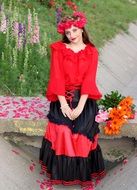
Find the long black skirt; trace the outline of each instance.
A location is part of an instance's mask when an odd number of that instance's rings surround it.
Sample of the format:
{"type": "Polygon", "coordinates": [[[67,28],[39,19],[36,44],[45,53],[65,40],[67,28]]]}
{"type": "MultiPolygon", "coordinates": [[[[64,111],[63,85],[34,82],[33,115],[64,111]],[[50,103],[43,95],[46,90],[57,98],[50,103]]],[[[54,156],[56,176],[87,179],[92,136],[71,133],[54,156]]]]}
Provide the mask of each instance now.
{"type": "MultiPolygon", "coordinates": [[[[50,110],[47,116],[49,121],[48,122],[40,150],[39,160],[41,164],[42,170],[46,172],[47,176],[51,179],[52,184],[59,184],[70,185],[79,184],[83,186],[91,185],[95,179],[100,179],[105,176],[105,172],[104,163],[101,150],[98,141],[98,135],[99,131],[98,124],[95,120],[95,117],[98,111],[96,100],[87,99],[86,103],[82,112],[79,117],[72,121],[68,117],[64,117],[61,111],[59,101],[53,102],[50,103],[50,110]]],[[[80,90],[75,90],[70,102],[68,99],[69,104],[72,109],[76,107],[78,103],[80,96],[80,90]]]]}

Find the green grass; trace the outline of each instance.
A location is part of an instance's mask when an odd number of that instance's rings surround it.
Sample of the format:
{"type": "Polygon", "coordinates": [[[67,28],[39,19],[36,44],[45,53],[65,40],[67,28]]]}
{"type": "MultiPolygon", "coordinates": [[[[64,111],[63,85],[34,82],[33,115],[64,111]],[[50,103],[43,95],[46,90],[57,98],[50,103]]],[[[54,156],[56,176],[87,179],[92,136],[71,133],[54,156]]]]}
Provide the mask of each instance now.
{"type": "MultiPolygon", "coordinates": [[[[98,48],[102,48],[107,41],[115,37],[115,35],[122,31],[127,32],[129,23],[137,21],[137,0],[73,0],[77,5],[80,11],[84,11],[88,19],[88,23],[86,27],[88,31],[89,35],[93,42],[98,48]]],[[[35,54],[29,61],[32,63],[29,63],[32,68],[32,73],[28,72],[26,77],[27,83],[21,87],[17,79],[22,72],[23,67],[17,69],[14,76],[14,70],[9,70],[7,76],[6,75],[5,69],[9,66],[3,63],[3,68],[0,67],[1,71],[4,72],[4,76],[0,75],[0,81],[4,80],[2,85],[0,82],[0,94],[17,95],[29,96],[42,94],[45,95],[45,89],[47,85],[49,70],[49,47],[47,49],[47,56],[40,59],[35,54]],[[39,75],[35,76],[35,71],[39,71],[39,75]],[[13,80],[7,77],[10,76],[11,76],[13,80]],[[22,91],[20,90],[22,87],[22,91]]],[[[29,8],[33,13],[34,8],[36,13],[38,13],[39,22],[40,26],[40,39],[42,43],[46,43],[48,47],[48,45],[54,41],[61,39],[61,35],[56,32],[56,28],[55,9],[53,8],[49,8],[46,3],[42,5],[39,0],[12,0],[12,9],[18,9],[18,17],[21,22],[27,20],[27,14],[29,8]]],[[[10,0],[0,0],[0,4],[3,3],[5,4],[5,10],[9,8],[10,0]]],[[[0,43],[0,47],[2,50],[2,43],[4,43],[4,39],[0,38],[1,42],[0,43]]],[[[64,0],[55,0],[59,3],[66,0],[64,0]]],[[[37,45],[33,52],[37,51],[37,45]]],[[[0,53],[0,62],[2,58],[0,53]]],[[[48,0],[43,1],[48,3],[48,0]]],[[[12,14],[12,10],[9,15],[12,14]]]]}
{"type": "MultiPolygon", "coordinates": [[[[91,38],[94,42],[97,47],[99,47],[103,46],[105,42],[112,38],[118,33],[122,31],[123,31],[127,32],[128,26],[129,23],[137,20],[137,0],[104,0],[77,0],[79,1],[74,0],[73,2],[75,2],[78,6],[80,11],[86,12],[85,13],[88,19],[87,29],[91,38]],[[130,2],[135,2],[135,5],[134,3],[130,2]]],[[[41,5],[40,1],[32,0],[13,0],[13,4],[19,7],[20,13],[20,14],[25,15],[27,14],[27,10],[28,8],[32,10],[35,9],[39,16],[39,18],[41,29],[41,36],[44,31],[46,31],[48,35],[48,37],[52,39],[51,41],[58,40],[61,36],[57,34],[56,35],[55,18],[55,12],[54,8],[49,9],[46,5],[41,5]]],[[[5,4],[9,4],[9,0],[4,0],[5,4]]],[[[60,0],[56,0],[56,2],[60,3],[60,0]]],[[[49,1],[47,0],[44,2],[49,1]]]]}

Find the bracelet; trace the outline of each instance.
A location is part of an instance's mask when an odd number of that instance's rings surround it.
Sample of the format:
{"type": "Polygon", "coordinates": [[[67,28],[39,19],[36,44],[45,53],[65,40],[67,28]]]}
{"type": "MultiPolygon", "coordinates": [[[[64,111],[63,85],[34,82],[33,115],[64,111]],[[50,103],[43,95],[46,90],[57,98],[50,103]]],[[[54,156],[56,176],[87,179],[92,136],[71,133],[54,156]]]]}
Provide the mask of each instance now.
{"type": "Polygon", "coordinates": [[[62,106],[59,108],[62,109],[68,106],[68,104],[66,104],[62,106]]]}

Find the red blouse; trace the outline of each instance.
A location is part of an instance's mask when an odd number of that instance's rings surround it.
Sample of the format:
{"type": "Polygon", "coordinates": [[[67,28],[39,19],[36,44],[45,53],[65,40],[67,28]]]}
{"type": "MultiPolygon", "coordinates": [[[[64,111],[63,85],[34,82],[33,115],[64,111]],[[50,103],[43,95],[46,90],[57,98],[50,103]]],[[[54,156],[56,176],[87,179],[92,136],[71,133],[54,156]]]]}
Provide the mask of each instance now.
{"type": "Polygon", "coordinates": [[[100,99],[102,95],[101,94],[98,89],[96,85],[96,74],[98,59],[98,52],[96,48],[90,44],[87,44],[85,48],[76,53],[71,49],[66,47],[66,46],[63,42],[59,41],[54,43],[53,42],[50,46],[51,50],[51,59],[50,72],[50,76],[47,88],[46,95],[47,99],[50,101],[54,101],[58,100],[57,95],[60,95],[65,96],[65,90],[70,89],[75,89],[76,86],[81,86],[81,94],[88,94],[88,98],[96,99],[100,99]]]}

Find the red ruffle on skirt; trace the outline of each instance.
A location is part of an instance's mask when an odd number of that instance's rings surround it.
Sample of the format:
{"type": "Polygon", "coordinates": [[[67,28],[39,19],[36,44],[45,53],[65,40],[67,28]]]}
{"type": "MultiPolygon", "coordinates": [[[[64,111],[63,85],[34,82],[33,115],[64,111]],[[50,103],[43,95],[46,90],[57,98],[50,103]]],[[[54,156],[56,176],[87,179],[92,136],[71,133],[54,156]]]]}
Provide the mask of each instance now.
{"type": "Polygon", "coordinates": [[[46,132],[44,137],[50,141],[52,145],[52,147],[51,147],[55,152],[56,155],[64,155],[72,157],[88,157],[89,152],[96,149],[98,141],[98,134],[96,134],[94,138],[94,142],[90,141],[87,137],[82,134],[72,134],[72,132],[68,127],[64,125],[60,125],[53,123],[49,121],[47,127],[46,132]]]}

